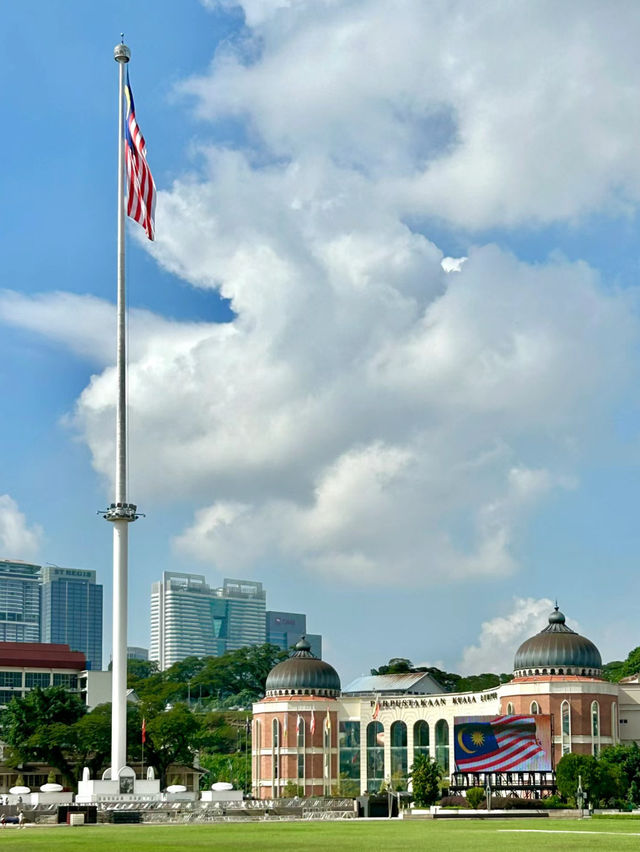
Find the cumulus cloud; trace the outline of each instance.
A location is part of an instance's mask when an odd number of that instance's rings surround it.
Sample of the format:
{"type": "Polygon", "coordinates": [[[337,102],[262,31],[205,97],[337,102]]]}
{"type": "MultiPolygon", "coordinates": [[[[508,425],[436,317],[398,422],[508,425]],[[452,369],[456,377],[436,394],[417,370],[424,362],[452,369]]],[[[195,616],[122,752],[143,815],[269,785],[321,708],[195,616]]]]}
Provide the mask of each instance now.
{"type": "Polygon", "coordinates": [[[544,628],[547,623],[547,618],[553,607],[553,603],[550,599],[514,598],[512,611],[504,616],[499,616],[483,623],[476,644],[466,647],[456,670],[466,674],[476,674],[480,672],[512,672],[514,653],[521,643],[544,628]]]}
{"type": "Polygon", "coordinates": [[[17,559],[28,560],[37,558],[42,536],[42,529],[37,525],[29,525],[25,516],[19,509],[18,505],[8,494],[0,495],[0,552],[6,559],[17,559]]]}
{"type": "Polygon", "coordinates": [[[248,27],[242,43],[221,47],[208,74],[188,81],[183,89],[195,96],[199,115],[210,119],[227,114],[244,118],[273,154],[290,157],[327,156],[347,170],[354,168],[375,180],[376,192],[399,211],[435,215],[471,229],[572,219],[603,207],[625,211],[640,198],[640,168],[636,154],[640,123],[633,81],[639,74],[640,9],[632,2],[620,2],[613,17],[602,3],[559,4],[546,0],[523,7],[494,0],[479,4],[449,0],[406,0],[400,9],[386,0],[246,1],[240,2],[248,27]]]}
{"type": "MultiPolygon", "coordinates": [[[[159,193],[156,243],[145,246],[163,268],[200,288],[216,288],[230,302],[236,317],[228,325],[175,323],[145,312],[132,313],[130,373],[131,493],[139,501],[192,501],[193,521],[174,539],[178,554],[214,562],[220,570],[251,573],[258,562],[300,567],[330,578],[384,584],[392,575],[420,586],[480,577],[504,577],[518,570],[514,546],[522,525],[553,489],[573,487],[582,461],[621,393],[630,387],[639,328],[632,294],[609,289],[593,268],[556,257],[542,264],[527,264],[495,245],[470,247],[465,258],[448,258],[405,214],[429,212],[470,227],[567,218],[635,194],[635,92],[616,89],[619,110],[634,98],[625,118],[611,115],[603,92],[636,66],[636,6],[627,6],[624,39],[611,48],[611,17],[595,3],[580,7],[584,61],[576,61],[575,9],[540,3],[526,10],[506,4],[404,3],[404,14],[382,1],[253,3],[244,3],[247,27],[242,39],[219,48],[209,73],[182,85],[204,120],[232,113],[247,123],[247,140],[234,151],[201,144],[196,167],[159,193]]],[[[95,468],[108,479],[113,473],[114,374],[107,357],[108,306],[94,299],[64,295],[27,299],[6,293],[0,307],[4,320],[54,336],[50,320],[73,305],[75,330],[67,329],[71,344],[101,365],[76,404],[75,422],[91,451],[95,468]]]]}

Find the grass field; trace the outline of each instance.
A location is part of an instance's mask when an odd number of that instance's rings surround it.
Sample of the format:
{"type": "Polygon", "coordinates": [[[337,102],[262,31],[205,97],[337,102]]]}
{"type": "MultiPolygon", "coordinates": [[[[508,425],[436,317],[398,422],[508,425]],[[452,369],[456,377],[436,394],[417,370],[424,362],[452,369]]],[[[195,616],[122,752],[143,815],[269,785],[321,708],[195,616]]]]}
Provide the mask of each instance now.
{"type": "Polygon", "coordinates": [[[303,822],[278,823],[144,826],[109,825],[78,827],[65,826],[14,828],[0,829],[0,850],[42,850],[46,852],[72,852],[78,850],[93,852],[161,852],[255,850],[295,852],[299,850],[385,850],[470,850],[474,851],[559,849],[566,850],[628,850],[640,848],[640,821],[623,821],[613,818],[589,821],[557,820],[511,820],[449,822],[427,821],[387,821],[303,822]]]}

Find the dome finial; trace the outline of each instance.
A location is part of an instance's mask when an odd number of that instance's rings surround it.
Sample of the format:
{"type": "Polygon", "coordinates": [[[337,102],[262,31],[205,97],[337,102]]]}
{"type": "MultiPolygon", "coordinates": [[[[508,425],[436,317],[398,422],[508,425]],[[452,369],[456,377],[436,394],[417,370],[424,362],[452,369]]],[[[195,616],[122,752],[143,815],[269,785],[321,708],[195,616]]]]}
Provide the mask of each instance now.
{"type": "Polygon", "coordinates": [[[308,652],[312,649],[310,643],[306,640],[306,636],[303,634],[298,642],[295,646],[295,651],[304,651],[308,652]]]}

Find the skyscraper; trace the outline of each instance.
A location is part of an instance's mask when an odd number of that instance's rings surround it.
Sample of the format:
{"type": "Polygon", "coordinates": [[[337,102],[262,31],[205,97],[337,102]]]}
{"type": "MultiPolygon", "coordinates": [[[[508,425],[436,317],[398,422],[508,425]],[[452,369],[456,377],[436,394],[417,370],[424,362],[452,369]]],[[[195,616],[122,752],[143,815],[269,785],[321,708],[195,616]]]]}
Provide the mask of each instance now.
{"type": "Polygon", "coordinates": [[[44,566],[41,570],[41,642],[68,644],[72,651],[84,652],[87,662],[87,668],[94,670],[102,670],[103,586],[96,583],[96,572],[92,570],[69,569],[56,566],[44,566]]]}
{"type": "Polygon", "coordinates": [[[38,642],[40,638],[40,602],[39,598],[40,566],[18,560],[0,560],[0,642],[38,642]]]}
{"type": "Polygon", "coordinates": [[[291,649],[300,639],[304,634],[311,647],[311,653],[318,658],[322,658],[322,636],[318,634],[308,634],[306,626],[306,614],[276,611],[266,611],[266,642],[285,650],[291,649]]]}
{"type": "Polygon", "coordinates": [[[177,572],[164,572],[162,582],[152,583],[151,606],[151,636],[149,659],[157,661],[161,671],[188,656],[218,656],[228,651],[249,645],[265,643],[265,623],[266,596],[261,583],[249,581],[224,579],[223,588],[211,588],[206,582],[204,576],[177,572]]]}

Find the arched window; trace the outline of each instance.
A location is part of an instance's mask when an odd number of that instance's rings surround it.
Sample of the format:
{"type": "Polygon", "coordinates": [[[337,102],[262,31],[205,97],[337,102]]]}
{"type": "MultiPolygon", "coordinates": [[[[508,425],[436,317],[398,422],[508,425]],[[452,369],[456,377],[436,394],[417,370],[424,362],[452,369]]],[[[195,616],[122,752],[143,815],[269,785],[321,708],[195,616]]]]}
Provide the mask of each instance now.
{"type": "Polygon", "coordinates": [[[600,713],[598,701],[593,701],[591,705],[591,723],[592,745],[592,754],[597,757],[600,752],[600,713]]]}
{"type": "Polygon", "coordinates": [[[339,726],[339,746],[340,778],[352,783],[347,787],[356,795],[362,791],[360,784],[360,738],[361,726],[359,721],[340,721],[339,726]]]}
{"type": "Polygon", "coordinates": [[[564,700],[561,705],[561,733],[562,755],[567,754],[571,752],[571,718],[569,701],[564,700]]]}
{"type": "Polygon", "coordinates": [[[413,733],[414,747],[414,757],[419,754],[429,755],[429,724],[424,720],[419,720],[414,725],[413,733]]]}
{"type": "Polygon", "coordinates": [[[611,730],[612,744],[617,744],[619,737],[618,727],[617,712],[617,706],[614,701],[611,706],[611,730]]]}
{"type": "Polygon", "coordinates": [[[514,713],[514,707],[513,705],[510,701],[507,705],[506,711],[506,715],[513,715],[514,713]]]}
{"type": "Polygon", "coordinates": [[[391,758],[391,774],[394,786],[397,789],[406,786],[406,780],[408,772],[407,749],[407,725],[402,721],[395,721],[391,726],[390,732],[391,758]]]}
{"type": "Polygon", "coordinates": [[[275,717],[272,721],[272,778],[274,795],[277,795],[276,790],[278,780],[280,776],[279,767],[280,759],[280,724],[278,719],[275,717]]]}
{"type": "Polygon", "coordinates": [[[254,762],[253,781],[256,791],[259,789],[261,781],[261,776],[260,772],[261,766],[261,759],[260,755],[261,745],[261,730],[262,726],[260,720],[255,719],[253,724],[252,741],[252,749],[254,757],[254,762]]]}
{"type": "Polygon", "coordinates": [[[444,771],[445,777],[449,772],[449,726],[446,720],[441,719],[436,723],[435,730],[435,745],[436,759],[444,771]]]}
{"type": "Polygon", "coordinates": [[[367,792],[378,792],[384,779],[384,729],[382,723],[375,721],[371,721],[367,727],[367,792]]]}
{"type": "Polygon", "coordinates": [[[323,722],[323,789],[324,795],[331,795],[332,781],[331,758],[331,722],[328,712],[323,722]]]}
{"type": "Polygon", "coordinates": [[[538,703],[534,700],[531,704],[530,709],[531,714],[534,715],[540,714],[540,708],[538,703]]]}
{"type": "Polygon", "coordinates": [[[298,783],[304,786],[305,778],[305,755],[304,751],[305,745],[305,720],[298,714],[296,722],[296,743],[298,751],[297,760],[297,771],[298,783]]]}

